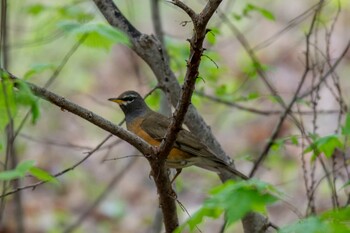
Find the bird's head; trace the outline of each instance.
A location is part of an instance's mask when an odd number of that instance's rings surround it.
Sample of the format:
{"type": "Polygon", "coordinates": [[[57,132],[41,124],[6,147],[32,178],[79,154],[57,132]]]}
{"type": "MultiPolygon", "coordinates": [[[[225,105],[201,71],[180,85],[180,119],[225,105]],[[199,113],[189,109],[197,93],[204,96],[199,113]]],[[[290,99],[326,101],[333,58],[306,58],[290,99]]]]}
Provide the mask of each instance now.
{"type": "Polygon", "coordinates": [[[117,103],[123,111],[127,119],[128,118],[132,118],[146,113],[149,109],[144,100],[139,93],[138,93],[134,91],[127,91],[115,98],[110,98],[107,100],[117,103]]]}

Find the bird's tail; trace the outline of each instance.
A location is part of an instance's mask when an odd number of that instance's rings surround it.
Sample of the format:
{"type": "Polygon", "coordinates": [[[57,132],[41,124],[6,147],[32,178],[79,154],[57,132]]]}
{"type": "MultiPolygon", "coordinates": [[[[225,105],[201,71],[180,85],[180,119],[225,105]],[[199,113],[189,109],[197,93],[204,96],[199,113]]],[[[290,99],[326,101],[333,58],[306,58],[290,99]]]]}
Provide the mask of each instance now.
{"type": "Polygon", "coordinates": [[[236,176],[237,176],[244,180],[248,180],[250,178],[236,169],[230,166],[225,164],[226,166],[223,168],[227,171],[235,175],[236,176]]]}

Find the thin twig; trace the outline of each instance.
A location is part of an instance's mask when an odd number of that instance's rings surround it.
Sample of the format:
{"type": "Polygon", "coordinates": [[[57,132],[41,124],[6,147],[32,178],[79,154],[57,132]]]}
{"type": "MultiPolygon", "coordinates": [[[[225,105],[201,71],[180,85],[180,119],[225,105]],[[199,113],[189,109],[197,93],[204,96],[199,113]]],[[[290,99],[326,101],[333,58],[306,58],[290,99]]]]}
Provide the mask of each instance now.
{"type": "MultiPolygon", "coordinates": [[[[76,163],[72,166],[68,168],[64,169],[64,170],[53,175],[53,177],[57,178],[57,177],[61,176],[66,173],[73,170],[78,166],[84,162],[92,155],[97,151],[98,151],[100,147],[112,137],[112,135],[109,135],[101,142],[82,159],[76,163]]],[[[40,181],[38,182],[30,185],[22,186],[24,187],[19,187],[15,189],[5,193],[0,196],[1,200],[2,199],[7,196],[11,195],[20,191],[28,189],[33,189],[33,190],[37,187],[50,181],[40,181]]]]}
{"type": "MultiPolygon", "coordinates": [[[[273,132],[270,137],[269,140],[255,162],[253,167],[250,172],[249,177],[253,177],[260,165],[266,157],[275,140],[276,139],[284,121],[288,115],[294,104],[298,99],[298,96],[305,81],[310,68],[309,67],[309,39],[312,34],[315,23],[319,12],[322,8],[322,4],[320,4],[318,9],[316,10],[313,18],[311,22],[310,27],[306,36],[306,50],[305,54],[306,60],[305,70],[294,93],[293,98],[287,106],[286,106],[281,98],[279,102],[285,109],[284,112],[281,116],[279,120],[275,127],[273,132]]],[[[277,94],[277,93],[272,86],[269,86],[271,92],[277,94]]],[[[259,74],[264,76],[264,71],[259,74]]],[[[251,56],[255,57],[252,52],[251,56]]],[[[268,85],[268,82],[265,83],[268,85]]]]}

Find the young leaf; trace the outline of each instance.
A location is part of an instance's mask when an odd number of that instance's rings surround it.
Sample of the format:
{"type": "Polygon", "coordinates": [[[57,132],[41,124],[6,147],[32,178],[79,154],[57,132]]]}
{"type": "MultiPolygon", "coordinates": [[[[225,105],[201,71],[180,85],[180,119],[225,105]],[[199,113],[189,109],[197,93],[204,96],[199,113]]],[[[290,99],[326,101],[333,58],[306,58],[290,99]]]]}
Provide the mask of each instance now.
{"type": "Polygon", "coordinates": [[[25,82],[18,80],[17,79],[16,83],[18,87],[18,92],[16,92],[16,102],[25,106],[29,106],[31,107],[32,119],[32,123],[35,124],[39,118],[40,114],[40,110],[39,105],[37,98],[31,91],[27,84],[25,82]]]}
{"type": "Polygon", "coordinates": [[[226,211],[227,226],[228,226],[245,216],[249,211],[255,211],[264,212],[267,205],[272,203],[277,200],[278,193],[272,185],[256,180],[251,180],[247,181],[238,181],[240,182],[229,181],[215,188],[210,192],[211,196],[206,200],[201,208],[181,226],[177,232],[180,232],[188,225],[191,231],[195,228],[195,226],[202,222],[205,217],[217,218],[226,211]]]}
{"type": "Polygon", "coordinates": [[[343,146],[342,142],[340,141],[338,136],[336,135],[332,135],[324,137],[323,137],[316,141],[318,149],[322,152],[329,158],[333,155],[334,150],[337,148],[342,148],[343,146]]]}
{"type": "Polygon", "coordinates": [[[35,162],[34,160],[26,160],[21,162],[17,165],[15,170],[19,172],[23,176],[34,166],[35,162]]]}
{"type": "Polygon", "coordinates": [[[44,5],[40,3],[36,3],[25,7],[27,12],[30,14],[34,15],[35,16],[39,15],[40,13],[44,12],[44,11],[47,7],[44,5]]]}
{"type": "Polygon", "coordinates": [[[43,181],[47,181],[53,183],[58,184],[58,182],[56,178],[46,171],[37,167],[32,167],[29,169],[29,173],[35,177],[39,180],[43,181]]]}
{"type": "Polygon", "coordinates": [[[299,142],[297,136],[294,135],[290,137],[291,143],[294,145],[298,146],[299,144],[299,142]]]}
{"type": "Polygon", "coordinates": [[[316,138],[312,144],[304,150],[304,153],[307,153],[313,151],[313,159],[318,156],[319,156],[320,153],[324,153],[329,159],[333,154],[335,149],[337,148],[341,148],[343,147],[343,143],[340,140],[338,135],[328,135],[328,136],[316,138]]]}
{"type": "Polygon", "coordinates": [[[10,170],[6,171],[0,172],[0,180],[4,180],[7,181],[17,179],[23,177],[21,173],[16,170],[10,170]]]}
{"type": "Polygon", "coordinates": [[[279,230],[279,233],[305,233],[303,232],[312,233],[326,233],[330,232],[335,233],[341,233],[350,232],[349,218],[350,214],[350,208],[348,207],[346,208],[328,211],[318,216],[312,216],[308,218],[299,221],[293,224],[284,227],[279,230]]]}
{"type": "Polygon", "coordinates": [[[331,232],[328,226],[318,218],[316,217],[309,217],[291,225],[284,227],[278,231],[280,232],[278,233],[303,233],[305,232],[312,233],[331,232]]]}
{"type": "Polygon", "coordinates": [[[216,42],[216,36],[220,34],[220,32],[218,28],[211,28],[209,32],[208,32],[206,36],[206,40],[207,40],[209,44],[214,45],[216,42]]]}
{"type": "Polygon", "coordinates": [[[13,117],[16,115],[16,111],[17,111],[13,88],[13,82],[10,81],[6,75],[7,74],[2,73],[2,80],[0,83],[0,132],[4,132],[5,130],[6,125],[8,124],[10,119],[9,116],[13,117]]]}
{"type": "Polygon", "coordinates": [[[248,16],[250,12],[254,11],[259,13],[264,17],[269,20],[274,21],[275,19],[275,17],[272,12],[271,12],[264,8],[251,4],[247,4],[243,11],[243,15],[246,16],[248,16]]]}

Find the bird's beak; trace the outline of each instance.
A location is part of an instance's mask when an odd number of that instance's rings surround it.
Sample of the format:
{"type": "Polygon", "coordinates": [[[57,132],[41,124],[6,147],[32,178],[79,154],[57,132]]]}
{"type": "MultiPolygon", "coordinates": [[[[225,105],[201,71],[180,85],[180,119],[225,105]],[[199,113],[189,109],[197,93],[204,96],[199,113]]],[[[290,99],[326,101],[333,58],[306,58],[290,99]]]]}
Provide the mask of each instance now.
{"type": "Polygon", "coordinates": [[[124,103],[125,101],[121,99],[117,98],[109,98],[108,100],[116,103],[120,105],[124,103]]]}

